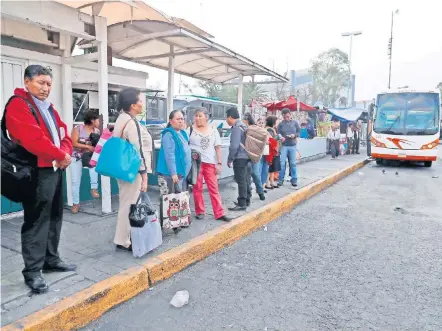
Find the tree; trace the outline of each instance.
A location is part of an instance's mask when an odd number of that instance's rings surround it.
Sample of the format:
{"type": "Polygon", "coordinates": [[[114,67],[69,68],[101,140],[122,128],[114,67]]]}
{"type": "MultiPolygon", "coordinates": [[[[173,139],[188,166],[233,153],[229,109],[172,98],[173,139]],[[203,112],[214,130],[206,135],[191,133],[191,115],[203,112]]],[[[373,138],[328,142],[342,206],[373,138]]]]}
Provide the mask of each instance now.
{"type": "Polygon", "coordinates": [[[344,96],[343,96],[339,98],[339,107],[345,107],[347,104],[347,98],[344,96]]]}
{"type": "MultiPolygon", "coordinates": [[[[238,87],[233,85],[224,85],[213,83],[208,82],[200,81],[199,86],[206,91],[207,95],[211,97],[217,97],[224,101],[233,103],[237,103],[238,87]]],[[[269,100],[267,95],[267,91],[260,85],[255,83],[245,83],[243,89],[243,104],[250,104],[252,99],[256,101],[263,102],[269,100]]]]}
{"type": "Polygon", "coordinates": [[[312,98],[312,103],[316,103],[318,101],[322,101],[325,106],[332,107],[339,98],[340,96],[340,91],[349,84],[350,71],[349,66],[348,55],[344,52],[335,48],[333,48],[325,52],[319,54],[317,58],[313,60],[310,72],[312,74],[314,83],[313,87],[314,87],[312,98]]]}
{"type": "Polygon", "coordinates": [[[295,95],[300,101],[311,105],[313,97],[314,93],[314,88],[313,84],[309,84],[311,83],[303,85],[302,85],[296,88],[295,95]]]}

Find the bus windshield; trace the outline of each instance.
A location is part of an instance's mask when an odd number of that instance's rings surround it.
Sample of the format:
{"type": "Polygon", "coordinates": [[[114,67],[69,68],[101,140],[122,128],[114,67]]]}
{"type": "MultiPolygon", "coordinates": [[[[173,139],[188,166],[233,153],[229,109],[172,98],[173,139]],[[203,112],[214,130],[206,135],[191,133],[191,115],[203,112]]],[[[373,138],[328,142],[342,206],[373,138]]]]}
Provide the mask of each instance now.
{"type": "Polygon", "coordinates": [[[374,126],[373,130],[377,133],[405,135],[433,135],[439,132],[439,119],[440,115],[439,94],[435,93],[413,93],[394,93],[378,95],[376,117],[374,121],[374,126]]]}

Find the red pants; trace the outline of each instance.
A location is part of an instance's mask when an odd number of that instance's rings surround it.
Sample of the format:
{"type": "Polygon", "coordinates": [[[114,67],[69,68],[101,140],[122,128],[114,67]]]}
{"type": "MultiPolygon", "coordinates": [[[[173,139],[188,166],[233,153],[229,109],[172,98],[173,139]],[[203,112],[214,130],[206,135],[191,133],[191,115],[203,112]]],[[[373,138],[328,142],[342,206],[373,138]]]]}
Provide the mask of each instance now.
{"type": "Polygon", "coordinates": [[[222,201],[220,193],[219,194],[218,183],[216,173],[216,166],[213,164],[204,163],[202,162],[196,185],[194,185],[193,190],[195,209],[196,215],[205,214],[205,208],[203,194],[203,177],[205,181],[209,192],[215,219],[217,219],[224,216],[224,211],[222,205],[222,201]]]}

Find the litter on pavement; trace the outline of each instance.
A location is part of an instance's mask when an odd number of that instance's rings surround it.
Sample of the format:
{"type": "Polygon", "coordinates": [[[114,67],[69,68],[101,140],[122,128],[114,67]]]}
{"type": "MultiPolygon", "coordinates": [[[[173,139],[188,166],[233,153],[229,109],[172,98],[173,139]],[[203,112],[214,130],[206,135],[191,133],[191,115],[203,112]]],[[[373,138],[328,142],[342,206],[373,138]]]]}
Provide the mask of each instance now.
{"type": "Polygon", "coordinates": [[[170,302],[170,304],[177,308],[180,308],[189,303],[189,292],[187,291],[178,291],[174,296],[170,302]]]}

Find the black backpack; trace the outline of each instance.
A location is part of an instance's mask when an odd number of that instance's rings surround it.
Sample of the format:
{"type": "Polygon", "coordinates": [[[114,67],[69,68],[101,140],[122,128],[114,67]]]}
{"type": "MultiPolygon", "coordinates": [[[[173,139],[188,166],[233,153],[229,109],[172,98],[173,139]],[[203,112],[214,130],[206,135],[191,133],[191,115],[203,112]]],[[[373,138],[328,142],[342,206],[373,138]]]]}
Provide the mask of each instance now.
{"type": "Polygon", "coordinates": [[[5,107],[1,123],[1,195],[14,202],[23,202],[35,196],[37,184],[37,157],[18,144],[9,139],[6,127],[6,117],[7,107],[13,98],[17,97],[23,99],[27,104],[31,112],[35,118],[38,124],[40,124],[32,104],[26,99],[19,96],[12,96],[8,101],[5,107]]]}

